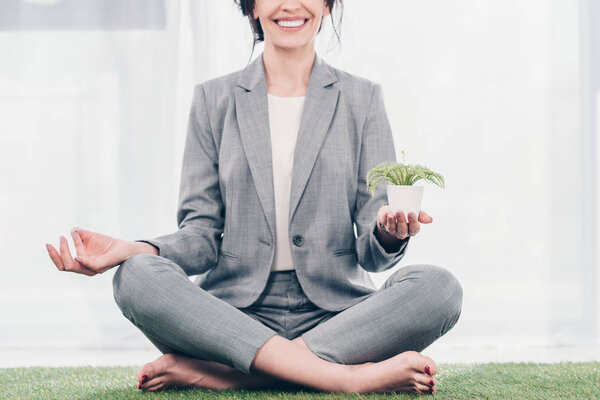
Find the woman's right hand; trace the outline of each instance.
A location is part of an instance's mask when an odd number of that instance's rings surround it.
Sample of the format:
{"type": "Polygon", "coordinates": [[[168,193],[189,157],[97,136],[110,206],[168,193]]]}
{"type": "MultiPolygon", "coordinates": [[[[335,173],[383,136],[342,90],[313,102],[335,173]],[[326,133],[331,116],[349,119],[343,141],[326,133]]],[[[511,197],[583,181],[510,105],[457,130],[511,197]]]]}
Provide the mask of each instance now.
{"type": "Polygon", "coordinates": [[[71,230],[71,234],[78,257],[72,258],[66,238],[60,236],[60,252],[55,249],[52,245],[46,244],[49,255],[57,268],[62,271],[69,271],[91,276],[102,273],[115,266],[118,265],[135,253],[133,243],[76,227],[71,230]]]}

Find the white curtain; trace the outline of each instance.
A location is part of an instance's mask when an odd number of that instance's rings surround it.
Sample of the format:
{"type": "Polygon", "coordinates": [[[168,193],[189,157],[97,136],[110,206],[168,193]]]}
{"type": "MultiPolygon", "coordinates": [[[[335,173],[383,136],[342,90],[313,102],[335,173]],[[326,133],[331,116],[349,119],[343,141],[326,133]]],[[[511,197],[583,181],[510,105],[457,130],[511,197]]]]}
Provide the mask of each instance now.
{"type": "MultiPolygon", "coordinates": [[[[423,207],[434,219],[410,243],[407,254],[394,270],[372,275],[379,285],[397,268],[418,262],[442,265],[458,277],[464,288],[463,312],[457,325],[431,347],[500,348],[504,346],[569,345],[597,343],[600,317],[597,224],[598,164],[596,158],[598,75],[598,54],[590,50],[599,44],[584,8],[598,15],[598,6],[568,0],[498,1],[486,0],[432,1],[382,0],[375,2],[345,2],[340,48],[327,21],[317,39],[317,51],[335,67],[381,83],[399,157],[404,149],[407,163],[422,163],[446,176],[447,189],[425,184],[423,207]]],[[[150,342],[121,314],[112,297],[112,271],[93,277],[58,271],[48,257],[44,243],[56,246],[74,225],[128,240],[157,236],[177,230],[175,216],[186,123],[194,84],[244,68],[249,60],[252,36],[247,22],[231,0],[193,1],[12,0],[0,3],[0,218],[0,313],[0,348],[151,348],[150,342]]],[[[258,44],[253,59],[264,49],[258,44]]]]}

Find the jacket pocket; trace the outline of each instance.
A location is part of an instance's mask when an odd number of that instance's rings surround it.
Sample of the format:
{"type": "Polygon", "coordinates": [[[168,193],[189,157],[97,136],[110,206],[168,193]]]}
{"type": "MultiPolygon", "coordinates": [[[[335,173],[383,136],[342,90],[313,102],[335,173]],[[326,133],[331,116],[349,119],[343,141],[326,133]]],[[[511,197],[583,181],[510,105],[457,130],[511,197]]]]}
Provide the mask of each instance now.
{"type": "Polygon", "coordinates": [[[237,259],[237,255],[234,254],[226,251],[220,250],[219,249],[219,254],[225,258],[233,259],[237,259]]]}
{"type": "Polygon", "coordinates": [[[335,256],[340,256],[352,254],[353,255],[355,254],[355,250],[352,248],[348,248],[350,249],[339,249],[334,251],[333,254],[335,256]]]}

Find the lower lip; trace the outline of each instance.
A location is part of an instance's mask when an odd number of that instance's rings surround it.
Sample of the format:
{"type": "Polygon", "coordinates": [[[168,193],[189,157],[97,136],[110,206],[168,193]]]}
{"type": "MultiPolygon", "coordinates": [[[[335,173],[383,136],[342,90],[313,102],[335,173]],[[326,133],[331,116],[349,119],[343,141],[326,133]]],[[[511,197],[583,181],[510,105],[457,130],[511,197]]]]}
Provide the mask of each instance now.
{"type": "Polygon", "coordinates": [[[290,32],[298,31],[308,24],[309,20],[305,20],[307,21],[303,24],[299,26],[295,27],[284,27],[278,24],[276,23],[278,22],[273,21],[276,25],[278,27],[283,31],[290,32]]]}

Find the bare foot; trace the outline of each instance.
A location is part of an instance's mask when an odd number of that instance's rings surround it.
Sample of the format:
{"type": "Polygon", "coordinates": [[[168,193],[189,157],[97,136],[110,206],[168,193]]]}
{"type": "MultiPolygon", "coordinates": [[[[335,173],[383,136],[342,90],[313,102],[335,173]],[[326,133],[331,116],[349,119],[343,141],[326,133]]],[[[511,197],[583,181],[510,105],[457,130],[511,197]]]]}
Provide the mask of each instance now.
{"type": "MultiPolygon", "coordinates": [[[[171,386],[207,388],[215,390],[228,389],[266,389],[280,384],[284,381],[262,374],[257,371],[250,375],[245,374],[227,365],[212,361],[193,358],[177,354],[164,354],[154,361],[144,365],[138,373],[138,388],[151,391],[161,390],[171,386]],[[145,380],[141,379],[146,376],[145,380]]],[[[307,348],[301,336],[291,341],[307,348]]]]}
{"type": "Polygon", "coordinates": [[[235,369],[223,364],[217,362],[189,357],[179,354],[172,354],[164,354],[152,362],[145,364],[138,373],[138,389],[153,391],[164,389],[171,386],[205,388],[217,390],[240,388],[244,378],[249,376],[235,369]],[[144,375],[148,378],[143,379],[144,375]]]}
{"type": "Polygon", "coordinates": [[[407,351],[380,362],[363,364],[357,365],[354,371],[356,374],[356,387],[350,392],[357,393],[378,393],[401,392],[415,392],[420,394],[437,393],[435,385],[436,381],[433,376],[437,371],[437,365],[430,357],[424,356],[415,351],[407,351]]]}

